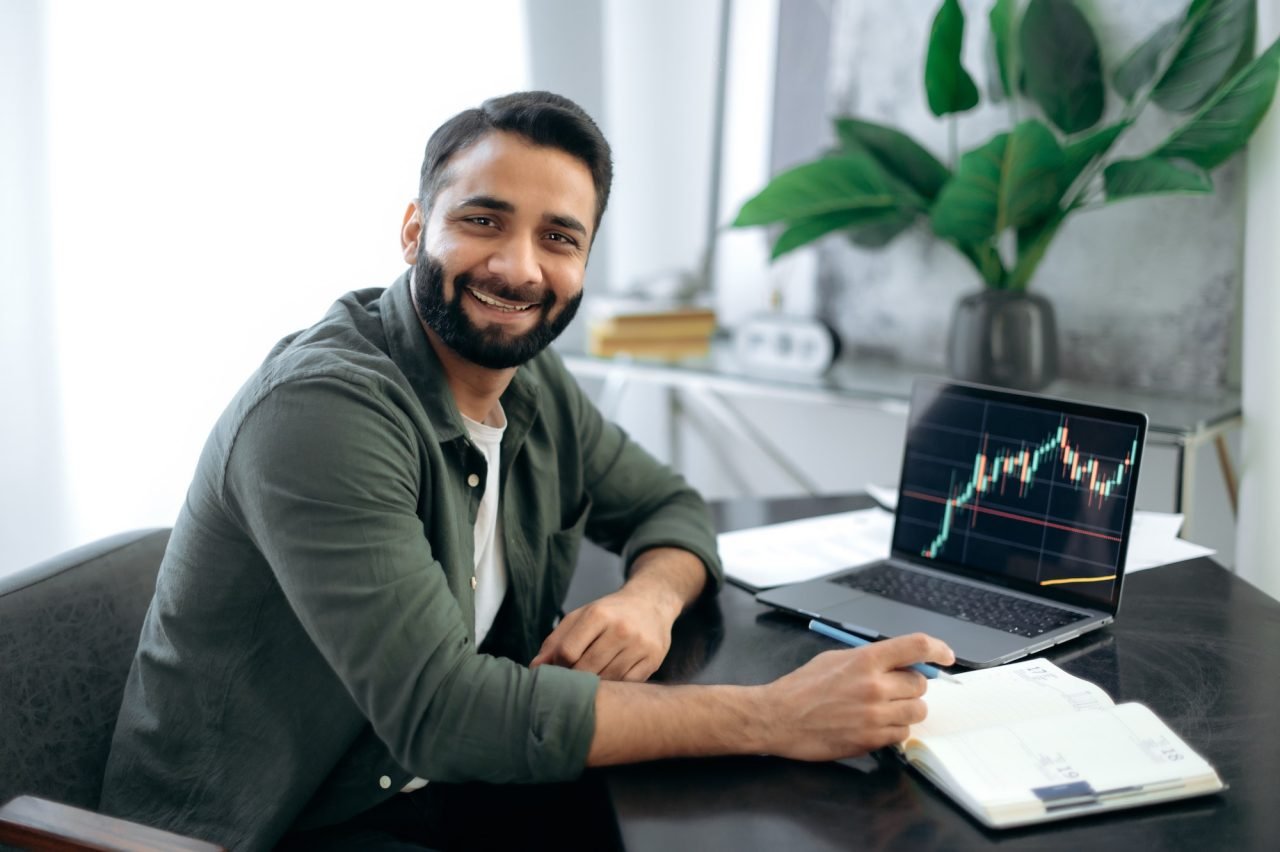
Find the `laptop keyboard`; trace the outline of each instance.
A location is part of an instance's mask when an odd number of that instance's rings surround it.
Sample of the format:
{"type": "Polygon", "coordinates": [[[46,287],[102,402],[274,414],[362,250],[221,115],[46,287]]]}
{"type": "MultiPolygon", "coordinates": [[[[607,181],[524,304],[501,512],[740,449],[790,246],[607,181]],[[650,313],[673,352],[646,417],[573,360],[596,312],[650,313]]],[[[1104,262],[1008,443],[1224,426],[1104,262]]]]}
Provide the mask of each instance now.
{"type": "Polygon", "coordinates": [[[1086,617],[1081,614],[964,584],[882,564],[830,580],[851,588],[876,594],[901,603],[919,607],[1020,636],[1035,637],[1086,617]]]}

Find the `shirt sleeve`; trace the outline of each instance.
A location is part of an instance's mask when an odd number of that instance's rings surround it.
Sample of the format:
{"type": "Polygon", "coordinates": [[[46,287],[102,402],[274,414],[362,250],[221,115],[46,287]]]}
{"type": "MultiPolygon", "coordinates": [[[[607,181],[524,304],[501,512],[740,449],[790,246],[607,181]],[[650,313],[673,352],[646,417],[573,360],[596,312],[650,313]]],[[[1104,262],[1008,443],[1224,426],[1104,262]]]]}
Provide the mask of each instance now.
{"type": "Polygon", "coordinates": [[[614,552],[622,553],[627,569],[642,551],[663,545],[687,550],[702,560],[708,575],[706,594],[714,594],[723,586],[723,571],[718,554],[714,527],[706,504],[699,493],[668,466],[661,463],[628,436],[619,426],[605,419],[565,369],[564,378],[573,397],[585,469],[585,484],[593,504],[585,533],[589,538],[614,552]]]}
{"type": "Polygon", "coordinates": [[[419,502],[432,491],[427,453],[441,451],[420,441],[406,414],[381,395],[344,379],[318,378],[278,385],[248,413],[233,440],[223,482],[223,497],[267,562],[307,634],[401,766],[419,776],[437,781],[538,782],[569,779],[581,773],[594,731],[595,675],[546,665],[532,671],[509,660],[478,654],[430,544],[432,532],[418,515],[419,502]]]}

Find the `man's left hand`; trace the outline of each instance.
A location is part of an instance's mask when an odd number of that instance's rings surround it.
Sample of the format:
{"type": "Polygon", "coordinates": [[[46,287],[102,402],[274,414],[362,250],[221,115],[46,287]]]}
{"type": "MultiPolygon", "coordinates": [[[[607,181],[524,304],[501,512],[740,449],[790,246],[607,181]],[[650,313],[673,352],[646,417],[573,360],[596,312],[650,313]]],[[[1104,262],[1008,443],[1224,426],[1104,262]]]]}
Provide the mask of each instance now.
{"type": "Polygon", "coordinates": [[[633,565],[631,577],[622,589],[570,612],[545,640],[530,667],[551,664],[595,673],[608,680],[645,681],[657,670],[670,648],[672,625],[685,606],[695,598],[705,583],[705,569],[701,561],[688,552],[671,548],[656,548],[642,554],[633,565]]]}

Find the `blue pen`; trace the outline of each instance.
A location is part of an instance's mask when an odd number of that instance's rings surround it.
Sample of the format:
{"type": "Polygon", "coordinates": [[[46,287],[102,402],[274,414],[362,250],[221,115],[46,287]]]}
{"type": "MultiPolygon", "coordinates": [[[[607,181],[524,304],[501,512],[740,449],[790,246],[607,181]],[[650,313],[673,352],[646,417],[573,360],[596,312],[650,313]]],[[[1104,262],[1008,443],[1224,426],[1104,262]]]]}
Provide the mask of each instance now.
{"type": "MultiPolygon", "coordinates": [[[[871,644],[871,641],[831,626],[815,619],[809,621],[808,628],[813,631],[853,647],[861,647],[871,644]]],[[[963,686],[962,681],[932,666],[922,663],[917,663],[907,667],[931,679],[940,679],[963,686]]]]}

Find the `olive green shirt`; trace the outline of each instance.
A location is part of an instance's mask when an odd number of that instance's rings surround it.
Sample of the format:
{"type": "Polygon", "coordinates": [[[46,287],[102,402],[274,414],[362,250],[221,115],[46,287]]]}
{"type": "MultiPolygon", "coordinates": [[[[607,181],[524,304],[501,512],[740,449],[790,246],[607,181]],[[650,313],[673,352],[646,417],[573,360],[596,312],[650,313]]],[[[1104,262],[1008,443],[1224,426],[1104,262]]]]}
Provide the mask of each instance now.
{"type": "Polygon", "coordinates": [[[414,775],[435,781],[541,782],[573,778],[582,770],[594,731],[595,675],[552,666],[526,667],[559,615],[583,535],[630,559],[649,547],[686,548],[704,561],[714,590],[722,580],[706,506],[695,492],[600,415],[550,350],[520,368],[501,400],[508,422],[501,446],[500,506],[509,590],[482,654],[474,647],[473,526],[486,479],[484,456],[471,445],[442,369],[413,310],[406,273],[391,288],[356,291],[340,299],[316,326],[282,340],[221,416],[206,444],[163,562],[126,690],[107,766],[103,810],[237,848],[270,848],[286,830],[340,822],[392,795],[414,775]]]}

